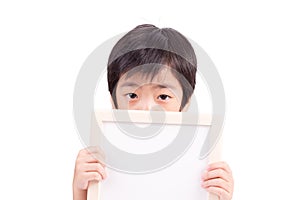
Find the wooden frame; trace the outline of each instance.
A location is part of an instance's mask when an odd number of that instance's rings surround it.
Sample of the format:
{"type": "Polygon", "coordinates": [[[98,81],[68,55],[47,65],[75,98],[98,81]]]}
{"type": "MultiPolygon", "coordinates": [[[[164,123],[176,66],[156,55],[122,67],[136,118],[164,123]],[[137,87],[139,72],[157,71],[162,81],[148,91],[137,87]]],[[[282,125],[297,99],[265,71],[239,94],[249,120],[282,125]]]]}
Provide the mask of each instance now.
{"type": "MultiPolygon", "coordinates": [[[[90,139],[90,145],[95,144],[95,141],[99,139],[95,133],[98,131],[94,131],[98,128],[95,123],[99,123],[98,124],[101,128],[104,122],[112,122],[119,121],[117,122],[151,123],[162,123],[158,116],[163,113],[156,111],[152,112],[148,111],[128,110],[108,110],[106,111],[96,111],[92,118],[91,132],[90,139]],[[130,119],[127,117],[123,117],[125,112],[130,115],[130,119]],[[115,118],[116,115],[120,116],[117,121],[115,118]]],[[[183,113],[180,112],[164,112],[165,117],[163,124],[169,124],[182,125],[180,124],[188,125],[207,126],[211,126],[211,115],[198,115],[198,121],[196,121],[191,119],[196,119],[195,118],[196,113],[184,113],[188,119],[191,118],[190,120],[185,120],[184,124],[182,121],[182,117],[183,113]]],[[[89,185],[87,195],[87,200],[100,200],[101,182],[90,182],[89,185]]],[[[221,140],[219,140],[215,147],[208,157],[208,163],[219,161],[221,153],[221,140]]],[[[209,193],[208,200],[218,200],[219,198],[215,195],[209,193]]]]}

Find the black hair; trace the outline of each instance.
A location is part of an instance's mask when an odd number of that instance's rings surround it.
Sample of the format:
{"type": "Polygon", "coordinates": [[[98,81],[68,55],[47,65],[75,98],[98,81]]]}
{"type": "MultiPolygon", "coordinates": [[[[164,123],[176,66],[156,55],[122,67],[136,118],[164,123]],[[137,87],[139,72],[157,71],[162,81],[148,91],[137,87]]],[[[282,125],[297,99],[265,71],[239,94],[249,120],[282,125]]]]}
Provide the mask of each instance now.
{"type": "Polygon", "coordinates": [[[162,65],[166,65],[175,71],[174,75],[179,81],[183,91],[183,97],[181,101],[181,105],[180,110],[186,105],[194,90],[196,82],[197,61],[194,50],[189,41],[181,34],[177,31],[171,28],[164,28],[160,29],[153,25],[149,24],[142,24],[130,31],[119,40],[113,48],[109,57],[107,70],[108,88],[114,102],[116,109],[118,106],[116,98],[115,89],[119,80],[122,75],[138,66],[149,64],[145,70],[138,71],[144,74],[154,77],[160,70],[162,65]]]}

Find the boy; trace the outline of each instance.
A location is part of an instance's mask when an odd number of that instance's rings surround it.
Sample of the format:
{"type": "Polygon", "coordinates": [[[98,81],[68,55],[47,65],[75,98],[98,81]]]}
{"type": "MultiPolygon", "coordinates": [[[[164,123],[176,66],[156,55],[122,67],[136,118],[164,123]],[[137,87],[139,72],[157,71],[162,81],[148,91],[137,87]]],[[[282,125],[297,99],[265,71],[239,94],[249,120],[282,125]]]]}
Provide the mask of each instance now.
{"type": "MultiPolygon", "coordinates": [[[[197,62],[195,53],[189,41],[181,34],[175,30],[170,28],[166,28],[160,29],[152,25],[144,24],[137,27],[130,31],[119,40],[112,50],[109,58],[107,70],[108,84],[112,105],[116,109],[145,110],[162,109],[166,111],[174,111],[178,112],[185,111],[188,107],[195,87],[196,79],[197,62]]],[[[75,168],[73,184],[73,200],[85,200],[87,197],[87,189],[89,181],[100,181],[106,178],[105,165],[95,158],[101,153],[96,149],[91,148],[81,150],[78,155],[75,168]]],[[[228,165],[224,162],[211,163],[202,175],[203,187],[209,192],[218,195],[220,200],[231,200],[233,191],[233,179],[231,171],[228,165]]]]}

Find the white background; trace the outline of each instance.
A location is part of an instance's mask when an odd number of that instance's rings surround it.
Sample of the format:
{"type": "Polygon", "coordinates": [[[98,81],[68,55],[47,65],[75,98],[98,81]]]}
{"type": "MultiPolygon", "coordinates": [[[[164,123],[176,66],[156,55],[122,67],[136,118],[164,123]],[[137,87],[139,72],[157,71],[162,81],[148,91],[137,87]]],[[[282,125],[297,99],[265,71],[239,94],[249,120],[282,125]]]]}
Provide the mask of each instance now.
{"type": "Polygon", "coordinates": [[[276,1],[257,0],[249,1],[154,1],[130,1],[51,1],[47,2],[37,1],[1,1],[0,6],[0,117],[1,121],[0,130],[1,135],[0,144],[0,191],[1,199],[72,199],[72,181],[75,159],[82,145],[76,131],[72,113],[72,98],[75,80],[82,64],[89,54],[104,41],[115,35],[129,30],[142,23],[152,23],[160,27],[172,27],[198,43],[208,54],[214,62],[222,78],[226,95],[226,121],[224,129],[224,158],[230,165],[233,171],[235,180],[234,200],[244,199],[299,199],[300,162],[297,155],[300,151],[299,138],[300,131],[299,124],[300,103],[299,86],[300,48],[299,7],[296,0],[276,1]]]}

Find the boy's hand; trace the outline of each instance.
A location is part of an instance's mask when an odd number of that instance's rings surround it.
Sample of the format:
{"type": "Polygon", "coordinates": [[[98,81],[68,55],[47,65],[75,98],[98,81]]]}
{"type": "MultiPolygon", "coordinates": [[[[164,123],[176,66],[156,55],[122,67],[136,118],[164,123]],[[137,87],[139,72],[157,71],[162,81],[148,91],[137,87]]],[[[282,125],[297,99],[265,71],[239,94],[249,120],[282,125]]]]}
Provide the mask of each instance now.
{"type": "Polygon", "coordinates": [[[108,176],[107,175],[105,171],[105,167],[104,163],[99,160],[103,160],[104,156],[101,152],[99,148],[95,147],[88,147],[88,148],[80,150],[77,157],[76,162],[74,173],[73,184],[73,199],[76,200],[85,200],[87,197],[87,193],[88,183],[91,181],[99,181],[104,179],[108,176]]]}
{"type": "Polygon", "coordinates": [[[207,191],[215,194],[218,195],[220,200],[231,200],[233,194],[233,190],[234,184],[232,173],[227,163],[223,162],[215,162],[217,163],[213,163],[208,166],[207,170],[205,170],[202,176],[203,184],[202,182],[202,187],[206,189],[207,191]]]}

